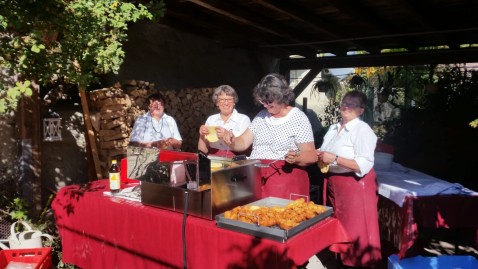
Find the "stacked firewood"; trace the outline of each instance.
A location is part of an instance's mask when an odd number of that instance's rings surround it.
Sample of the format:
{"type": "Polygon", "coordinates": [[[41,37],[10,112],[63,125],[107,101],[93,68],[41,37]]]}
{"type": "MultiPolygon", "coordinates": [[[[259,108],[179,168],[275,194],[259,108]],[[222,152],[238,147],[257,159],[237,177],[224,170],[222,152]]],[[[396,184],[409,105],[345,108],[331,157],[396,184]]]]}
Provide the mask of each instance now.
{"type": "Polygon", "coordinates": [[[129,142],[129,138],[136,118],[149,110],[146,102],[147,96],[158,91],[163,94],[166,100],[166,113],[175,118],[180,132],[183,139],[182,150],[190,152],[197,152],[198,130],[200,125],[204,123],[208,116],[214,113],[214,105],[210,99],[214,88],[204,88],[169,90],[157,90],[154,84],[143,81],[129,80],[122,83],[117,83],[111,87],[95,90],[89,92],[89,104],[91,120],[95,134],[102,173],[107,177],[107,171],[112,159],[120,160],[126,156],[126,149],[129,142]]]}

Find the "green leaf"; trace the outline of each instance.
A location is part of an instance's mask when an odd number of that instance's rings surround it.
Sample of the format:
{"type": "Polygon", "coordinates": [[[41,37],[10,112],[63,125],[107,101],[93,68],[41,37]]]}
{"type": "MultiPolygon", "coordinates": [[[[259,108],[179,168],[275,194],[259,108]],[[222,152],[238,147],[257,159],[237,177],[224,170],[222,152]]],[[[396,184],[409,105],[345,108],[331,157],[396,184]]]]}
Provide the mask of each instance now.
{"type": "Polygon", "coordinates": [[[7,110],[7,105],[5,100],[4,99],[0,99],[0,114],[4,114],[7,110]]]}
{"type": "MultiPolygon", "coordinates": [[[[53,83],[59,78],[65,79],[65,83],[77,84],[86,87],[98,80],[98,75],[110,73],[117,73],[124,60],[123,44],[127,39],[127,32],[129,23],[142,19],[152,19],[154,14],[164,14],[165,8],[163,0],[148,0],[146,6],[137,1],[121,0],[42,0],[38,1],[8,1],[9,9],[0,11],[0,31],[4,32],[0,49],[0,69],[9,74],[16,74],[20,77],[26,77],[44,86],[48,83],[53,83]],[[45,33],[49,37],[55,34],[60,37],[51,42],[45,43],[45,33]]],[[[33,93],[30,84],[25,81],[22,85],[9,85],[4,88],[7,93],[0,97],[0,114],[14,106],[22,94],[28,95],[33,93]]]]}
{"type": "Polygon", "coordinates": [[[8,24],[4,16],[0,15],[0,26],[5,29],[6,29],[8,24]]]}
{"type": "Polygon", "coordinates": [[[40,52],[40,48],[35,44],[31,47],[31,51],[36,52],[34,53],[39,53],[40,52]]]}
{"type": "Polygon", "coordinates": [[[25,93],[26,96],[32,96],[33,91],[32,90],[31,88],[26,88],[24,93],[25,93]]]}

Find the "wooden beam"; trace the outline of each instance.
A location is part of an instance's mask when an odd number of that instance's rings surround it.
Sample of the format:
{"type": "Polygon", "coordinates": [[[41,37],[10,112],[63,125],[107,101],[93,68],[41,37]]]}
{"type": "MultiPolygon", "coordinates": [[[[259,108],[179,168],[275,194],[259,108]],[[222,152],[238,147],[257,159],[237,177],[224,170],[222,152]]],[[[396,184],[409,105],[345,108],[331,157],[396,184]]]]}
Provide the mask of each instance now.
{"type": "Polygon", "coordinates": [[[340,57],[325,57],[317,58],[295,59],[282,59],[280,62],[281,70],[288,70],[324,68],[337,68],[360,67],[390,66],[411,65],[438,64],[469,63],[474,62],[478,62],[478,48],[466,48],[468,49],[448,50],[431,50],[414,52],[398,53],[386,53],[378,55],[352,55],[340,57]]]}
{"type": "MultiPolygon", "coordinates": [[[[318,19],[314,18],[313,21],[311,17],[305,19],[303,14],[299,15],[298,14],[294,14],[291,10],[286,10],[282,7],[279,7],[277,2],[273,4],[262,0],[254,0],[253,2],[265,7],[277,13],[279,13],[285,16],[300,22],[315,30],[328,35],[333,38],[336,39],[343,38],[332,32],[327,29],[326,29],[317,25],[323,25],[318,23],[314,23],[312,22],[318,19]]],[[[283,4],[287,2],[287,1],[283,3],[281,4],[283,4]]]]}
{"type": "MultiPolygon", "coordinates": [[[[323,25],[322,21],[321,23],[317,22],[317,18],[313,16],[305,14],[304,10],[297,12],[292,11],[293,9],[288,1],[284,1],[280,4],[286,6],[279,6],[279,3],[272,4],[263,0],[254,0],[254,2],[275,12],[283,15],[299,22],[323,34],[325,34],[334,39],[344,38],[328,30],[323,27],[319,27],[318,25],[323,25]]],[[[357,46],[355,43],[349,41],[345,42],[351,46],[357,46]]],[[[317,51],[318,49],[310,44],[309,47],[313,47],[317,51]]],[[[345,46],[341,45],[342,46],[345,48],[345,46]]]]}
{"type": "Polygon", "coordinates": [[[216,13],[229,18],[236,21],[254,28],[259,30],[265,32],[281,37],[286,38],[283,34],[269,29],[261,26],[256,23],[242,17],[241,17],[219,8],[217,8],[201,0],[188,0],[188,2],[190,2],[200,6],[216,13]]]}
{"type": "Polygon", "coordinates": [[[299,96],[305,89],[322,70],[323,69],[311,69],[303,78],[294,88],[294,92],[296,96],[299,96]]]}
{"type": "Polygon", "coordinates": [[[96,139],[93,127],[91,121],[91,117],[90,115],[87,94],[85,89],[80,88],[79,91],[84,117],[85,124],[86,128],[86,135],[87,147],[90,151],[90,163],[93,162],[92,164],[95,168],[96,179],[102,179],[103,177],[96,143],[96,139]]]}

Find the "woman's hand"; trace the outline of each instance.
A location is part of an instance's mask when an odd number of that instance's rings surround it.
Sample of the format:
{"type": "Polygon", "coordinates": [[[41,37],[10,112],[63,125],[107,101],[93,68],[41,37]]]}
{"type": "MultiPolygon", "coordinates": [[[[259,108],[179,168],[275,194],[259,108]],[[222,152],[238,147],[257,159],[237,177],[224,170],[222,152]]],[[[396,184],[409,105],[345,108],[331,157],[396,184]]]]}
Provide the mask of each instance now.
{"type": "Polygon", "coordinates": [[[336,154],[328,152],[323,152],[322,156],[322,160],[324,163],[328,163],[329,164],[335,161],[336,157],[336,154]]]}
{"type": "Polygon", "coordinates": [[[319,161],[320,159],[322,162],[323,154],[323,150],[322,152],[320,148],[318,149],[316,149],[316,153],[319,161]]]}
{"type": "Polygon", "coordinates": [[[289,150],[285,156],[285,161],[291,164],[292,164],[296,163],[298,158],[300,155],[300,151],[298,150],[291,150],[293,149],[289,150]]]}
{"type": "Polygon", "coordinates": [[[169,138],[165,140],[164,140],[167,147],[172,147],[173,149],[177,149],[181,147],[181,142],[178,140],[174,138],[169,138]]]}
{"type": "Polygon", "coordinates": [[[160,140],[156,141],[148,143],[151,146],[146,146],[149,147],[154,147],[160,149],[166,149],[167,147],[166,141],[164,140],[160,140]]]}
{"type": "Polygon", "coordinates": [[[199,129],[199,133],[201,136],[205,136],[209,134],[209,130],[207,126],[205,125],[201,125],[199,129]]]}
{"type": "Polygon", "coordinates": [[[321,149],[316,149],[316,153],[318,158],[322,163],[329,164],[335,161],[336,155],[336,154],[324,151],[319,150],[321,149]]]}
{"type": "Polygon", "coordinates": [[[215,128],[217,136],[219,139],[223,139],[223,137],[228,135],[229,131],[222,127],[217,127],[215,128]]]}
{"type": "MultiPolygon", "coordinates": [[[[235,139],[234,135],[232,131],[228,131],[224,129],[226,131],[222,133],[222,137],[219,139],[222,139],[226,145],[230,146],[230,145],[234,143],[234,139],[235,139]]],[[[218,136],[219,138],[219,133],[218,136]]]]}
{"type": "Polygon", "coordinates": [[[297,144],[298,149],[294,150],[289,150],[285,156],[285,160],[286,162],[300,166],[306,166],[311,164],[317,162],[317,155],[315,151],[315,147],[313,142],[308,142],[306,143],[301,143],[297,144]]]}

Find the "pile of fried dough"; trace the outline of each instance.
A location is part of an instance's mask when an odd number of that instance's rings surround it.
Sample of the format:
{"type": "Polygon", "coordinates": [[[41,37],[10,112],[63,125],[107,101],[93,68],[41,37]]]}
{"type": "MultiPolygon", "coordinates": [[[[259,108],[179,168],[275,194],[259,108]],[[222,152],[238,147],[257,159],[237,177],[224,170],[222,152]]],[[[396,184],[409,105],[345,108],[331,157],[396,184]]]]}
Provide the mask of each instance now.
{"type": "Polygon", "coordinates": [[[304,221],[312,218],[322,213],[328,209],[324,206],[315,204],[314,201],[306,202],[304,198],[300,198],[293,201],[285,206],[276,206],[270,207],[253,205],[239,206],[224,212],[224,217],[229,219],[241,221],[248,223],[258,224],[265,227],[277,226],[285,230],[291,229],[304,221]]]}

